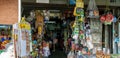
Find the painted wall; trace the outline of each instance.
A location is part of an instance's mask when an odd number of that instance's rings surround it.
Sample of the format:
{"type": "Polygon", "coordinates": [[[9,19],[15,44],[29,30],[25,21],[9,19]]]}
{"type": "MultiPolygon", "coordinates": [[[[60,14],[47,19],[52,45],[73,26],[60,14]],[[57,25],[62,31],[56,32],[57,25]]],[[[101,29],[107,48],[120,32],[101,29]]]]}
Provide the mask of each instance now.
{"type": "Polygon", "coordinates": [[[17,22],[18,22],[18,0],[0,0],[0,24],[13,24],[17,22]]]}

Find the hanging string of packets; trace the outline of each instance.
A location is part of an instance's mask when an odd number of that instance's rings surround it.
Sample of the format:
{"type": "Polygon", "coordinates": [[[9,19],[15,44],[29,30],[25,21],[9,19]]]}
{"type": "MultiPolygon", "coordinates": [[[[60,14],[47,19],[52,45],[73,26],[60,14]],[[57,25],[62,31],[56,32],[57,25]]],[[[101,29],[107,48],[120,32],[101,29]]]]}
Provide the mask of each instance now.
{"type": "Polygon", "coordinates": [[[73,13],[75,17],[76,15],[75,21],[73,25],[73,30],[74,28],[73,33],[73,38],[76,39],[80,38],[83,39],[84,37],[84,22],[83,24],[84,20],[84,9],[83,11],[84,6],[84,2],[81,0],[76,0],[76,7],[74,9],[74,13],[73,13]]]}

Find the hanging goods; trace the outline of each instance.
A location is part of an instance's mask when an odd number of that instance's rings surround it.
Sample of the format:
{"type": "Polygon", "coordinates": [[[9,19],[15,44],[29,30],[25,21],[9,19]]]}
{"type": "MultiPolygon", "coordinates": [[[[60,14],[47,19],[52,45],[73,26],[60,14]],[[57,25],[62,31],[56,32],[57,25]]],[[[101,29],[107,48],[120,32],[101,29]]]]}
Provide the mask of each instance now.
{"type": "Polygon", "coordinates": [[[84,8],[84,4],[83,0],[76,0],[76,7],[84,8]]]}
{"type": "Polygon", "coordinates": [[[29,15],[26,19],[27,22],[31,23],[35,17],[35,12],[32,10],[30,13],[30,17],[29,15]]]}
{"type": "Polygon", "coordinates": [[[113,22],[117,22],[117,19],[114,15],[113,22]]]}
{"type": "Polygon", "coordinates": [[[106,11],[108,12],[106,13],[100,17],[100,21],[106,25],[108,24],[112,24],[110,23],[113,22],[114,17],[110,11],[106,11]]]}
{"type": "Polygon", "coordinates": [[[89,18],[98,18],[99,16],[99,11],[96,5],[95,0],[90,0],[88,5],[87,12],[88,12],[87,15],[89,18]]]}
{"type": "Polygon", "coordinates": [[[74,14],[73,12],[74,16],[82,16],[83,18],[84,14],[84,10],[81,8],[84,8],[84,4],[82,0],[77,0],[76,3],[76,7],[74,9],[74,14]]]}
{"type": "Polygon", "coordinates": [[[83,9],[79,7],[75,7],[74,10],[74,16],[79,16],[83,17],[84,15],[84,10],[83,9]]]}
{"type": "Polygon", "coordinates": [[[76,4],[76,0],[69,0],[70,5],[72,5],[76,4]]]}
{"type": "Polygon", "coordinates": [[[43,10],[44,19],[45,21],[49,21],[50,15],[50,11],[48,10],[43,10]]]}
{"type": "Polygon", "coordinates": [[[112,22],[113,20],[113,15],[110,13],[109,12],[106,16],[106,22],[112,22]]]}
{"type": "MultiPolygon", "coordinates": [[[[31,36],[31,27],[29,23],[25,21],[25,17],[22,17],[22,21],[21,19],[20,23],[16,24],[18,28],[18,32],[17,30],[16,35],[18,35],[18,38],[16,42],[16,48],[15,46],[17,53],[15,53],[21,57],[27,57],[30,53],[32,51],[32,47],[31,36]],[[18,43],[19,43],[19,44],[18,45],[18,43]]],[[[14,31],[13,33],[15,33],[14,31]]]]}
{"type": "Polygon", "coordinates": [[[43,16],[41,14],[40,10],[36,10],[36,21],[35,25],[36,23],[36,27],[38,30],[38,35],[42,35],[43,30],[44,20],[43,16]]]}
{"type": "Polygon", "coordinates": [[[103,14],[100,18],[100,20],[103,24],[105,22],[106,18],[105,14],[104,16],[103,14]]]}
{"type": "Polygon", "coordinates": [[[116,20],[110,10],[108,6],[109,5],[109,1],[107,0],[106,1],[106,9],[104,15],[103,14],[100,18],[100,21],[106,25],[111,24],[111,23],[116,21],[116,20]]]}

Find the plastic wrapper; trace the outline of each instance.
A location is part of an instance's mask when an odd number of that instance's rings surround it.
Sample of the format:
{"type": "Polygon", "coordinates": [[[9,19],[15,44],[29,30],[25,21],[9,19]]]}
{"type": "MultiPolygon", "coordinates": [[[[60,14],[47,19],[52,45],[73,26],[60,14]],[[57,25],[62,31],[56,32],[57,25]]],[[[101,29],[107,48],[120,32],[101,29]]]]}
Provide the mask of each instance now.
{"type": "Polygon", "coordinates": [[[75,53],[72,51],[70,51],[67,56],[67,58],[75,58],[75,53]]]}
{"type": "Polygon", "coordinates": [[[117,19],[114,15],[113,22],[117,22],[117,19]]]}
{"type": "Polygon", "coordinates": [[[93,18],[98,18],[99,16],[99,11],[96,5],[95,0],[90,0],[88,5],[87,12],[88,12],[87,15],[88,17],[93,18]]]}

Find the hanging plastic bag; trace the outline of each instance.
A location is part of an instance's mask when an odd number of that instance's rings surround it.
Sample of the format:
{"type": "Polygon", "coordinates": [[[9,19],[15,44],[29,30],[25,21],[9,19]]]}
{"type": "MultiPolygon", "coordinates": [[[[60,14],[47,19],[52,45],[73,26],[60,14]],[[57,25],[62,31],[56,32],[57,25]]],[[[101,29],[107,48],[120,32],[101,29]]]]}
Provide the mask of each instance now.
{"type": "Polygon", "coordinates": [[[75,58],[75,56],[74,51],[70,51],[67,56],[67,58],[75,58]]]}
{"type": "Polygon", "coordinates": [[[106,18],[105,14],[104,16],[103,14],[100,18],[100,20],[103,24],[105,22],[106,18]]]}
{"type": "Polygon", "coordinates": [[[106,15],[106,21],[108,22],[112,22],[114,17],[112,17],[114,16],[110,13],[106,15]]]}
{"type": "Polygon", "coordinates": [[[88,17],[93,18],[98,18],[99,16],[99,12],[95,2],[95,0],[90,0],[88,6],[87,10],[88,14],[87,12],[88,17]]]}
{"type": "Polygon", "coordinates": [[[113,22],[117,22],[117,19],[114,15],[113,22]]]}
{"type": "Polygon", "coordinates": [[[79,7],[75,7],[74,10],[74,11],[73,15],[76,16],[82,16],[83,18],[84,14],[84,10],[83,9],[79,7]]]}

